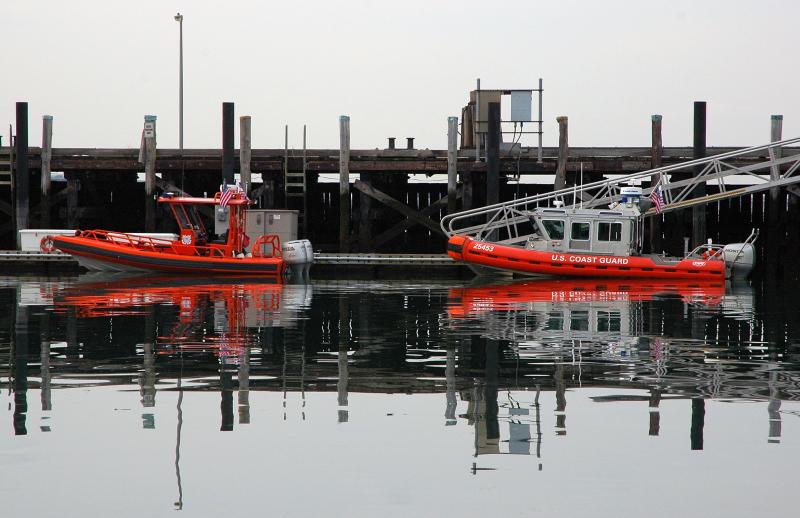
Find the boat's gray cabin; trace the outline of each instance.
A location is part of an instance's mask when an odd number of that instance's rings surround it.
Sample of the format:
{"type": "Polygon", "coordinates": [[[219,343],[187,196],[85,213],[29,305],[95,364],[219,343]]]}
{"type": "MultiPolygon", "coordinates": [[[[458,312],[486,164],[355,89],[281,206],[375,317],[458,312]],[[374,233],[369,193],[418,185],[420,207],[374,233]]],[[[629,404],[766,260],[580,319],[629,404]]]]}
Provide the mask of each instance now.
{"type": "Polygon", "coordinates": [[[624,256],[637,254],[641,252],[642,228],[639,207],[620,204],[617,208],[604,210],[592,209],[538,208],[529,214],[529,219],[534,228],[534,233],[528,237],[526,248],[541,251],[568,252],[624,256]]]}

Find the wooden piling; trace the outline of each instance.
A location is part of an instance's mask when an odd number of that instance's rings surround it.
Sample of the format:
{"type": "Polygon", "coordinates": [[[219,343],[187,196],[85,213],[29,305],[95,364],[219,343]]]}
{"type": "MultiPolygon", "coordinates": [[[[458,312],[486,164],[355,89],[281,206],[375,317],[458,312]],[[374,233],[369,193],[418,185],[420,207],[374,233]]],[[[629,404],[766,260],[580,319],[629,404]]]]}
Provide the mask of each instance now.
{"type": "MultiPolygon", "coordinates": [[[[156,212],[155,195],[156,180],[155,173],[157,143],[156,138],[156,121],[157,117],[153,115],[146,115],[145,118],[143,138],[144,142],[145,187],[145,227],[147,232],[154,232],[156,227],[155,216],[156,212]]],[[[74,195],[77,197],[77,188],[74,195]]]]}
{"type": "Polygon", "coordinates": [[[49,228],[50,224],[50,210],[51,170],[52,148],[52,131],[53,117],[49,115],[43,115],[43,121],[41,159],[41,177],[40,228],[49,228]]]}
{"type": "Polygon", "coordinates": [[[564,116],[560,116],[556,118],[559,128],[559,142],[557,164],[554,186],[554,190],[560,190],[566,188],[566,169],[568,154],[568,117],[564,116]]]}
{"type": "Polygon", "coordinates": [[[251,173],[251,116],[240,116],[240,175],[242,188],[248,193],[252,192],[251,173]]]}
{"type": "Polygon", "coordinates": [[[16,159],[14,188],[15,212],[16,247],[20,249],[20,230],[29,228],[29,203],[30,195],[28,139],[28,102],[16,102],[16,159]]]}
{"type": "MultiPolygon", "coordinates": [[[[358,199],[358,235],[359,249],[364,252],[370,251],[373,245],[373,233],[371,217],[372,205],[371,197],[364,191],[359,190],[358,199]]],[[[372,188],[372,174],[362,172],[360,180],[368,190],[372,188]]]]}
{"type": "Polygon", "coordinates": [[[302,168],[303,190],[301,220],[302,237],[307,238],[308,236],[309,215],[308,196],[309,183],[307,165],[307,129],[305,123],[303,126],[303,138],[302,143],[303,147],[302,152],[302,168]]]}
{"type": "Polygon", "coordinates": [[[223,120],[222,137],[222,169],[221,173],[223,182],[232,185],[234,182],[234,103],[230,102],[223,102],[222,111],[223,120]]]}
{"type": "Polygon", "coordinates": [[[250,424],[250,419],[249,385],[250,383],[250,348],[243,348],[239,356],[238,377],[238,406],[239,424],[250,424]]]}
{"type": "Polygon", "coordinates": [[[458,127],[458,117],[448,117],[448,153],[447,157],[448,169],[448,192],[447,213],[450,214],[456,212],[457,190],[457,149],[458,127]]]}
{"type": "Polygon", "coordinates": [[[703,398],[691,398],[691,419],[690,436],[691,450],[703,450],[704,434],[705,402],[703,398]]]}
{"type": "MultiPolygon", "coordinates": [[[[694,135],[693,158],[697,159],[706,157],[706,101],[696,101],[694,104],[694,135]]],[[[705,204],[702,204],[692,207],[692,248],[705,242],[707,233],[706,228],[706,214],[707,208],[705,204]]],[[[695,197],[706,195],[706,186],[705,182],[700,182],[694,187],[693,192],[695,197]]],[[[695,174],[699,174],[705,166],[700,165],[696,169],[695,174]]]]}
{"type": "Polygon", "coordinates": [[[500,163],[499,158],[500,130],[500,102],[490,102],[488,105],[488,123],[487,146],[486,200],[487,205],[492,205],[499,202],[499,183],[500,185],[499,173],[500,163]]]}
{"type": "MultiPolygon", "coordinates": [[[[486,340],[485,386],[484,391],[486,436],[487,444],[497,445],[500,438],[499,419],[498,421],[499,410],[498,399],[499,383],[500,361],[499,340],[486,340]]],[[[491,106],[496,103],[491,103],[489,109],[490,117],[492,110],[491,106]]]]}
{"type": "MultiPolygon", "coordinates": [[[[13,426],[15,435],[27,435],[26,419],[28,411],[27,393],[28,389],[28,370],[29,352],[33,345],[34,331],[31,319],[31,307],[19,304],[19,294],[17,298],[16,310],[11,310],[16,314],[13,331],[13,344],[11,376],[13,380],[11,383],[14,396],[13,426]]],[[[18,124],[18,138],[22,133],[18,124]]],[[[21,287],[17,289],[19,293],[21,287]]]]}
{"type": "Polygon", "coordinates": [[[66,203],[65,218],[66,228],[71,229],[76,229],[78,224],[77,215],[78,196],[79,184],[76,172],[68,171],[64,173],[67,185],[66,190],[66,203]]]}
{"type": "Polygon", "coordinates": [[[348,363],[349,335],[348,330],[352,323],[349,308],[349,299],[342,296],[339,300],[338,344],[338,354],[337,358],[338,374],[337,388],[338,418],[339,423],[347,422],[349,417],[347,408],[348,406],[348,386],[349,378],[348,363]]]}
{"type": "MultiPolygon", "coordinates": [[[[777,142],[782,140],[782,129],[783,115],[771,115],[771,123],[770,142],[777,142]]],[[[773,166],[770,173],[771,180],[776,180],[780,178],[780,170],[778,166],[773,166]]],[[[775,158],[781,158],[782,154],[780,148],[775,151],[775,158]]],[[[776,195],[777,197],[778,189],[770,189],[771,196],[776,195]]]]}
{"type": "MultiPolygon", "coordinates": [[[[662,140],[662,115],[651,115],[651,169],[660,168],[662,164],[663,147],[662,140]]],[[[649,217],[649,244],[651,253],[660,253],[663,251],[661,231],[661,216],[657,215],[649,217]]],[[[660,180],[660,175],[651,176],[650,186],[655,187],[660,180]]]]}
{"type": "Polygon", "coordinates": [[[340,252],[349,252],[350,221],[350,197],[349,174],[350,142],[350,117],[344,115],[340,117],[340,136],[339,179],[339,246],[340,252]]]}
{"type": "MultiPolygon", "coordinates": [[[[780,249],[786,238],[785,218],[780,217],[784,210],[780,195],[780,188],[770,188],[767,203],[767,211],[766,254],[765,268],[767,281],[775,281],[780,277],[783,269],[780,261],[775,259],[783,256],[780,249]]],[[[782,140],[782,115],[771,115],[770,142],[776,142],[782,140]]],[[[780,179],[780,166],[773,166],[770,171],[770,180],[776,180],[780,179]]],[[[781,157],[781,149],[771,152],[776,159],[781,157]]]]}

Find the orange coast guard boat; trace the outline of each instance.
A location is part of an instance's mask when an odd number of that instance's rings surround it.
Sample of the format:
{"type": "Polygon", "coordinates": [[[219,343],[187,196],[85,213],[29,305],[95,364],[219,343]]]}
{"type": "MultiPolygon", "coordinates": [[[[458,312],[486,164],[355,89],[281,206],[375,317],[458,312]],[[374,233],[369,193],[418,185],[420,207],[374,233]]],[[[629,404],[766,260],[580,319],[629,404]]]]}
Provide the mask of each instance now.
{"type": "Polygon", "coordinates": [[[582,254],[570,252],[551,252],[526,249],[483,241],[477,241],[465,236],[454,236],[448,241],[447,252],[453,259],[488,268],[526,275],[558,277],[615,277],[649,279],[678,279],[721,280],[725,278],[725,262],[717,255],[710,253],[672,260],[657,255],[627,256],[619,256],[599,254],[582,254]]]}
{"type": "Polygon", "coordinates": [[[179,241],[127,233],[103,230],[76,231],[74,236],[53,235],[44,237],[40,245],[43,252],[50,252],[56,249],[74,256],[81,266],[93,271],[137,271],[213,275],[228,274],[282,277],[286,267],[279,237],[275,235],[254,236],[254,241],[245,233],[247,208],[251,203],[244,191],[235,186],[229,186],[225,193],[218,193],[212,198],[177,197],[168,192],[157,200],[168,206],[180,230],[179,241]],[[198,209],[198,207],[212,207],[216,216],[217,211],[227,211],[228,227],[226,232],[215,238],[208,232],[198,209]]]}
{"type": "MultiPolygon", "coordinates": [[[[478,274],[502,272],[527,276],[707,280],[723,280],[727,277],[746,277],[752,269],[755,259],[753,243],[758,235],[755,230],[744,243],[721,245],[709,243],[699,246],[684,257],[668,257],[664,255],[641,253],[645,227],[643,214],[648,208],[640,206],[641,188],[624,188],[622,201],[614,204],[608,209],[586,209],[561,205],[514,212],[506,210],[502,216],[490,214],[488,223],[475,225],[474,220],[488,216],[476,215],[478,210],[455,214],[442,220],[442,227],[448,235],[447,252],[450,257],[471,267],[478,274]],[[465,226],[458,231],[457,224],[465,226]]],[[[499,204],[488,208],[499,207],[496,212],[501,214],[503,207],[499,204]]]]}

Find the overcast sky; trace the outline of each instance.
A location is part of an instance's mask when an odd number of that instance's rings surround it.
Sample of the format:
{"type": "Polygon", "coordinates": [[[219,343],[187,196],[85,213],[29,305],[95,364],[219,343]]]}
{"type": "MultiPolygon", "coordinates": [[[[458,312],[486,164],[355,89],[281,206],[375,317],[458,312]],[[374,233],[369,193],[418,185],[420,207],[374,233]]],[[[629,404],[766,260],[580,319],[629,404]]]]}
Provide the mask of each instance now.
{"type": "Polygon", "coordinates": [[[221,147],[221,102],[236,102],[236,116],[252,115],[253,147],[283,147],[283,124],[290,124],[290,146],[301,146],[302,124],[308,124],[309,147],[338,147],[338,115],[351,115],[352,148],[385,148],[387,136],[415,136],[418,148],[446,148],[446,117],[459,114],[479,76],[484,88],[528,88],[544,78],[545,146],[557,142],[556,115],[568,115],[571,146],[617,146],[650,145],[650,114],[663,113],[665,146],[692,144],[692,101],[708,101],[708,145],[756,145],[769,139],[769,115],[784,114],[784,137],[800,136],[800,91],[796,61],[800,3],[792,0],[548,1],[488,2],[436,0],[399,2],[310,0],[292,2],[184,0],[3,0],[0,96],[0,131],[6,140],[16,101],[29,101],[32,146],[40,144],[41,115],[54,115],[54,147],[138,147],[144,114],[158,115],[158,147],[178,147],[178,23],[172,19],[177,10],[184,14],[185,92],[185,147],[221,147]]]}

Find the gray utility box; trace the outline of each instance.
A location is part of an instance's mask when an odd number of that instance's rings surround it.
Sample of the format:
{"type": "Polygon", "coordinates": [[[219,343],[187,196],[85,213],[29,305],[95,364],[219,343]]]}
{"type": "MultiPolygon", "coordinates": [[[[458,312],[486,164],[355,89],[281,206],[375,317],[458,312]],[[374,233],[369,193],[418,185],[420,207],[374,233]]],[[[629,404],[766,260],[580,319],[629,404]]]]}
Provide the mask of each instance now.
{"type": "Polygon", "coordinates": [[[281,244],[290,241],[298,240],[298,210],[260,210],[248,210],[246,214],[246,233],[250,236],[251,240],[255,240],[259,235],[276,234],[280,237],[281,244]]]}

